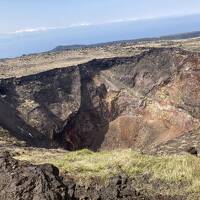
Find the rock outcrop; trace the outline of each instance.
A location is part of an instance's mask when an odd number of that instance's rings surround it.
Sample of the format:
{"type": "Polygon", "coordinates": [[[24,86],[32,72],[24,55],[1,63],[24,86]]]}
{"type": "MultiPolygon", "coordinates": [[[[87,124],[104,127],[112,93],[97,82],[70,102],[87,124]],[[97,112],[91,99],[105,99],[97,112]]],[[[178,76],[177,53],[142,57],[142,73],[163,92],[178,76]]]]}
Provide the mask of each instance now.
{"type": "Polygon", "coordinates": [[[0,153],[0,199],[3,200],[71,200],[82,200],[86,199],[93,200],[119,200],[117,199],[126,200],[176,200],[181,200],[185,198],[181,197],[172,197],[160,194],[149,193],[145,191],[140,191],[135,188],[131,180],[124,176],[118,176],[114,177],[107,182],[109,183],[97,183],[99,184],[94,183],[88,186],[85,184],[80,185],[76,183],[72,180],[64,178],[59,176],[59,170],[54,166],[49,164],[37,165],[33,165],[28,162],[24,162],[15,160],[7,153],[0,153]]]}
{"type": "Polygon", "coordinates": [[[69,199],[66,186],[64,185],[57,168],[49,164],[46,164],[38,166],[32,165],[27,162],[21,162],[11,158],[9,154],[5,153],[1,153],[0,156],[0,199],[3,200],[19,199],[28,200],[64,200],[69,199]]]}
{"type": "Polygon", "coordinates": [[[138,149],[147,149],[153,146],[154,147],[186,134],[198,130],[200,123],[200,54],[185,51],[173,48],[152,49],[139,55],[132,57],[100,59],[76,66],[53,70],[19,78],[0,79],[0,123],[3,128],[7,129],[13,134],[20,139],[26,140],[30,145],[53,147],[61,146],[67,149],[72,150],[83,148],[88,148],[93,150],[132,147],[138,149]]]}

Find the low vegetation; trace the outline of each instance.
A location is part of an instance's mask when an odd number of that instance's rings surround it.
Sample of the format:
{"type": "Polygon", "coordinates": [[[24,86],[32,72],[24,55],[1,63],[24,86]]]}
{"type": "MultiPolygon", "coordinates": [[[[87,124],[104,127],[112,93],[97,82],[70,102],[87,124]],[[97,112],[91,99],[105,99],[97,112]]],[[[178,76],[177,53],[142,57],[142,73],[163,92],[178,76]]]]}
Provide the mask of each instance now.
{"type": "MultiPolygon", "coordinates": [[[[192,195],[195,200],[194,195],[198,195],[200,192],[200,158],[188,154],[180,155],[175,155],[157,156],[141,154],[130,149],[125,150],[103,151],[94,153],[88,150],[83,150],[74,152],[54,151],[35,150],[18,152],[17,159],[28,160],[38,164],[45,163],[51,163],[55,165],[65,174],[72,177],[80,182],[84,182],[84,183],[96,180],[101,181],[105,181],[110,177],[120,174],[124,174],[130,177],[140,177],[146,175],[150,176],[149,184],[154,183],[157,181],[167,184],[167,188],[166,193],[172,193],[179,195],[185,193],[192,195]]],[[[164,189],[163,185],[161,189],[164,189]]]]}

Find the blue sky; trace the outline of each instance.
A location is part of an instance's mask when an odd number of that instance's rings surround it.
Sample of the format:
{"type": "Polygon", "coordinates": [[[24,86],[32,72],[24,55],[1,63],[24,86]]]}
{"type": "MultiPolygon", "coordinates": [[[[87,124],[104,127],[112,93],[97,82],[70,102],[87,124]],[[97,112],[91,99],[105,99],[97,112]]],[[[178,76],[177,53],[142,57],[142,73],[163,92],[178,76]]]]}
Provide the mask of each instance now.
{"type": "Polygon", "coordinates": [[[21,56],[23,54],[27,54],[46,51],[50,50],[60,45],[86,44],[90,44],[114,41],[119,40],[125,40],[149,37],[154,37],[185,32],[200,31],[200,0],[0,0],[0,58],[21,56]]]}
{"type": "Polygon", "coordinates": [[[200,14],[200,0],[126,0],[0,0],[0,34],[9,33],[15,33],[39,31],[44,31],[49,29],[64,28],[72,26],[86,26],[92,24],[98,24],[132,20],[137,20],[147,18],[158,18],[166,16],[188,15],[193,14],[200,14]]]}

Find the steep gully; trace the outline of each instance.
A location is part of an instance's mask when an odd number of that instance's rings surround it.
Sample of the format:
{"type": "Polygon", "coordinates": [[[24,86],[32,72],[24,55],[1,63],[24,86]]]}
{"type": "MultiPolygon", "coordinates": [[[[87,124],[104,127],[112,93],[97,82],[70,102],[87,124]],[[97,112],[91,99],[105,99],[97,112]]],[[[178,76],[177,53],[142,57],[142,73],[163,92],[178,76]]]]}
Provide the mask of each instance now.
{"type": "Polygon", "coordinates": [[[95,60],[80,65],[60,69],[56,69],[32,75],[19,78],[0,79],[0,125],[20,140],[24,140],[29,144],[33,146],[48,147],[63,147],[69,150],[74,150],[84,148],[88,148],[93,150],[132,147],[136,149],[146,149],[160,145],[190,132],[199,130],[200,106],[200,54],[185,51],[173,48],[168,49],[152,49],[139,55],[134,57],[114,58],[95,60]]]}

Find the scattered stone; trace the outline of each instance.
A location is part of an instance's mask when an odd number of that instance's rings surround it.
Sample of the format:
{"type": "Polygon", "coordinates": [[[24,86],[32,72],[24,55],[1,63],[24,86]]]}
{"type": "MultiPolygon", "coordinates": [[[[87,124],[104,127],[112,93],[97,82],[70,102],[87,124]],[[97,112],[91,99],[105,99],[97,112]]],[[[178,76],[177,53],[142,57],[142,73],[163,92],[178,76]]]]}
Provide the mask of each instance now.
{"type": "Polygon", "coordinates": [[[196,148],[195,147],[191,147],[186,150],[186,151],[192,155],[197,156],[198,156],[198,152],[196,148]]]}

